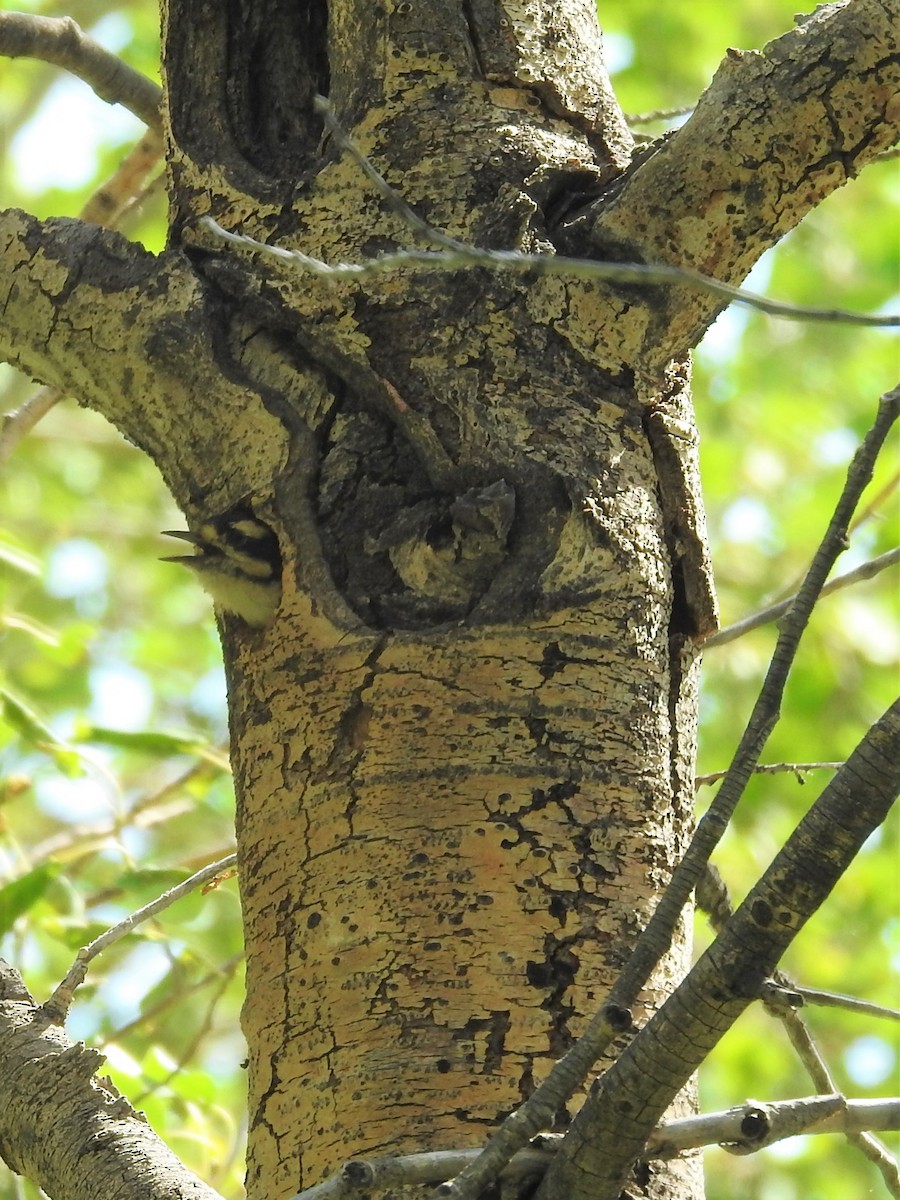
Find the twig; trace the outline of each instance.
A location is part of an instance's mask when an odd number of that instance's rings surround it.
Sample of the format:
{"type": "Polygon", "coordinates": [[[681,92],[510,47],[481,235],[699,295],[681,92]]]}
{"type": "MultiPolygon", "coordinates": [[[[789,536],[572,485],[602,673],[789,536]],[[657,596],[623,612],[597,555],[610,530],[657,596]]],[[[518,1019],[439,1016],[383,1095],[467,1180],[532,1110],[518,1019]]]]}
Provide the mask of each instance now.
{"type": "Polygon", "coordinates": [[[110,177],[106,180],[92,193],[79,214],[81,219],[108,228],[117,228],[132,205],[143,196],[152,184],[146,181],[161,159],[164,149],[161,132],[149,129],[130,150],[110,177]]]}
{"type": "Polygon", "coordinates": [[[157,84],[129,66],[90,37],[69,17],[55,18],[15,12],[0,13],[0,55],[11,58],[28,57],[39,59],[64,68],[84,81],[104,102],[121,104],[152,129],[161,131],[160,105],[162,90],[157,84]]]}
{"type": "Polygon", "coordinates": [[[822,1007],[834,1007],[894,1021],[900,1021],[900,1010],[862,1000],[858,998],[837,993],[833,993],[794,984],[794,989],[802,999],[804,1003],[822,1007]]]}
{"type": "Polygon", "coordinates": [[[364,280],[399,270],[412,272],[481,269],[538,276],[558,276],[632,284],[686,286],[749,306],[772,315],[801,320],[839,322],[878,327],[900,325],[900,314],[884,316],[802,307],[771,300],[690,269],[666,264],[600,262],[551,254],[530,255],[519,251],[476,248],[454,238],[427,224],[388,183],[337,122],[327,102],[318,96],[313,104],[337,142],[350,153],[381,196],[419,238],[443,247],[441,251],[410,249],[388,253],[362,262],[329,264],[299,251],[269,245],[253,238],[225,230],[211,217],[205,216],[182,231],[187,244],[211,250],[219,241],[250,253],[275,260],[335,283],[345,280],[364,280]]]}
{"type": "MultiPolygon", "coordinates": [[[[886,503],[894,494],[900,485],[900,472],[896,472],[868,499],[866,504],[858,508],[850,525],[850,531],[851,537],[868,522],[882,517],[881,511],[886,503]]],[[[783,594],[788,594],[795,590],[800,580],[783,587],[783,594]]],[[[834,586],[841,586],[834,581],[829,581],[825,588],[830,589],[834,586]]],[[[880,559],[870,560],[878,563],[880,559]]]]}
{"type": "Polygon", "coordinates": [[[78,952],[75,960],[63,979],[42,1007],[55,1016],[64,1016],[70,1008],[75,992],[84,980],[90,962],[106,949],[123,938],[140,924],[171,906],[174,902],[235,866],[237,859],[236,854],[231,854],[205,867],[111,927],[78,952]]]}
{"type": "Polygon", "coordinates": [[[648,1157],[670,1157],[685,1150],[719,1144],[734,1153],[743,1154],[754,1152],[789,1137],[815,1134],[857,1132],[864,1129],[900,1130],[900,1098],[851,1101],[838,1092],[783,1101],[764,1103],[752,1101],[729,1110],[675,1121],[659,1126],[651,1135],[647,1146],[648,1157]]]}
{"type": "MultiPolygon", "coordinates": [[[[797,775],[799,784],[804,782],[802,774],[821,769],[836,770],[843,765],[842,761],[822,761],[820,762],[798,763],[787,762],[771,764],[757,764],[753,769],[753,774],[768,774],[791,773],[797,775]]],[[[719,781],[727,776],[727,771],[719,771],[695,777],[695,787],[707,786],[719,781]]]]}
{"type": "Polygon", "coordinates": [[[900,486],[900,472],[896,472],[875,494],[862,509],[858,511],[851,526],[851,532],[854,532],[870,519],[879,515],[879,510],[900,486]]]}
{"type": "MultiPolygon", "coordinates": [[[[528,254],[515,250],[482,249],[458,242],[458,248],[438,251],[409,249],[384,254],[361,263],[327,263],[299,251],[266,244],[248,236],[226,231],[212,217],[202,216],[195,225],[184,227],[183,236],[187,244],[210,250],[216,241],[224,242],[238,249],[282,262],[334,283],[348,280],[361,281],[397,271],[414,273],[481,269],[540,277],[561,276],[572,279],[604,280],[615,283],[690,287],[786,319],[843,323],[873,327],[900,327],[900,315],[861,314],[839,309],[822,309],[799,306],[773,300],[709,277],[691,269],[666,264],[624,263],[590,260],[550,254],[528,254]]],[[[451,239],[441,238],[444,245],[451,239]]]]}
{"type": "MultiPolygon", "coordinates": [[[[161,134],[158,130],[149,130],[128,153],[114,173],[91,194],[80,212],[81,219],[106,228],[117,228],[128,206],[144,185],[146,179],[163,154],[161,134]]],[[[55,388],[41,387],[20,405],[0,417],[0,467],[6,462],[23,439],[67,394],[55,388]]],[[[0,14],[0,38],[5,17],[23,14],[0,14]]]]}
{"type": "Polygon", "coordinates": [[[220,972],[213,995],[208,1000],[203,1019],[188,1042],[180,1047],[178,1056],[168,1072],[160,1078],[156,1078],[138,1094],[134,1098],[133,1102],[136,1107],[146,1103],[147,1099],[159,1090],[166,1088],[174,1077],[184,1070],[187,1064],[191,1063],[203,1040],[210,1031],[218,1004],[233,978],[235,969],[243,956],[233,956],[231,970],[226,973],[220,972]]]}
{"type": "Polygon", "coordinates": [[[116,815],[114,820],[91,825],[71,826],[50,836],[29,849],[30,860],[37,861],[66,854],[70,849],[83,847],[84,843],[97,842],[102,844],[108,840],[118,839],[123,826],[133,824],[143,828],[149,828],[178,814],[194,802],[188,800],[178,801],[177,796],[190,782],[209,771],[229,772],[227,764],[218,764],[211,758],[204,757],[193,763],[182,772],[154,789],[139,795],[124,813],[116,815]]]}
{"type": "Polygon", "coordinates": [[[168,989],[154,1004],[142,1008],[141,1012],[133,1020],[116,1028],[105,1041],[110,1042],[120,1042],[143,1025],[155,1022],[157,1018],[171,1008],[184,1005],[205,988],[220,981],[224,977],[230,981],[244,957],[243,951],[239,951],[199,979],[177,990],[168,989]]]}
{"type": "MultiPolygon", "coordinates": [[[[790,1136],[860,1131],[864,1129],[897,1130],[900,1126],[900,1098],[853,1101],[837,1093],[766,1103],[751,1101],[730,1109],[662,1123],[649,1136],[645,1158],[666,1160],[686,1151],[719,1145],[737,1154],[749,1154],[790,1136]]],[[[289,1200],[345,1200],[373,1190],[380,1191],[398,1185],[438,1183],[476,1158],[478,1150],[459,1150],[351,1160],[326,1180],[292,1196],[289,1200]]],[[[511,1160],[505,1182],[541,1177],[561,1144],[561,1137],[545,1134],[511,1160]]]]}
{"type": "MultiPolygon", "coordinates": [[[[735,623],[721,630],[710,637],[703,643],[704,650],[727,643],[760,626],[777,620],[788,611],[796,599],[794,595],[735,623]]],[[[821,590],[822,597],[863,580],[872,578],[888,567],[900,562],[900,549],[892,549],[829,581],[821,590]]]]}
{"type": "MultiPolygon", "coordinates": [[[[807,1026],[797,1012],[786,1009],[776,1014],[784,1026],[792,1046],[797,1053],[815,1087],[821,1090],[834,1090],[834,1084],[831,1074],[807,1026]]],[[[858,1149],[880,1171],[891,1196],[900,1199],[900,1173],[897,1162],[878,1138],[864,1129],[848,1129],[843,1131],[847,1141],[858,1149]]],[[[778,979],[786,978],[779,973],[778,979]]]]}
{"type": "Polygon", "coordinates": [[[654,913],[636,943],[630,959],[608,997],[579,1040],[559,1059],[531,1097],[505,1120],[472,1166],[440,1193],[455,1200],[475,1200],[517,1151],[542,1129],[550,1126],[554,1115],[586,1076],[616,1035],[630,1027],[630,1007],[669,944],[688,898],[703,875],[712,853],[724,833],[779,714],[782,694],[801,636],[820,591],[846,540],[848,524],[900,407],[900,387],[882,397],[875,420],[848,469],[846,482],[833,516],[791,610],[783,622],[767,675],[725,780],[710,807],[698,823],[688,851],[676,867],[654,913]]]}
{"type": "Polygon", "coordinates": [[[7,461],[17,446],[27,435],[65,395],[60,389],[49,387],[41,387],[16,408],[7,412],[0,417],[0,466],[7,461]]]}

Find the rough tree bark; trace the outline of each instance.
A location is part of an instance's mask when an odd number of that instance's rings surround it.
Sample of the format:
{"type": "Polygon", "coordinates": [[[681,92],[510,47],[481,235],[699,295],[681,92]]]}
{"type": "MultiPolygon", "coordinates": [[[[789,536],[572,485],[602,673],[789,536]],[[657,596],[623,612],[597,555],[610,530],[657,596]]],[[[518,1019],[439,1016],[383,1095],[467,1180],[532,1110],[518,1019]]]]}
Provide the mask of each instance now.
{"type": "MultiPolygon", "coordinates": [[[[660,892],[691,827],[697,649],[715,624],[697,476],[687,354],[722,304],[703,292],[492,273],[394,273],[361,283],[328,281],[197,238],[197,217],[331,262],[369,259],[413,236],[313,114],[312,96],[326,93],[339,121],[384,176],[430,224],[475,245],[686,266],[738,284],[762,252],[897,136],[896,2],[828,5],[760,54],[731,51],[686,127],[637,153],[606,79],[593,5],[584,0],[331,1],[170,0],[163,20],[171,206],[171,248],[156,258],[116,236],[71,222],[2,216],[2,356],[105,414],[156,461],[191,524],[247,507],[278,534],[284,597],[272,625],[259,631],[220,613],[228,677],[249,982],[243,1020],[250,1049],[249,1200],[288,1196],[352,1154],[473,1145],[529,1093],[596,1010],[660,892]]],[[[634,1196],[698,1197],[696,1166],[675,1164],[632,1181],[634,1196]]],[[[638,1022],[685,971],[688,947],[682,935],[648,985],[638,1022]]]]}

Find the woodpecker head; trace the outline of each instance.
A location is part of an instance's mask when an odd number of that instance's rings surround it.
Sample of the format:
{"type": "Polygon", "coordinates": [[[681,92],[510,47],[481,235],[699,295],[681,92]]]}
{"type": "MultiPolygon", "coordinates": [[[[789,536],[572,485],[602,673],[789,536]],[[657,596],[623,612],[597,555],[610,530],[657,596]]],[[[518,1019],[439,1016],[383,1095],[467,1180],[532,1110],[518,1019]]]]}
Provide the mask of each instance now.
{"type": "Polygon", "coordinates": [[[253,627],[262,627],[271,621],[281,599],[281,558],[276,536],[271,528],[259,520],[246,507],[233,510],[201,526],[198,531],[163,531],[167,535],[189,542],[195,551],[190,555],[166,556],[163,561],[178,562],[196,572],[200,582],[218,608],[236,615],[253,627]]]}

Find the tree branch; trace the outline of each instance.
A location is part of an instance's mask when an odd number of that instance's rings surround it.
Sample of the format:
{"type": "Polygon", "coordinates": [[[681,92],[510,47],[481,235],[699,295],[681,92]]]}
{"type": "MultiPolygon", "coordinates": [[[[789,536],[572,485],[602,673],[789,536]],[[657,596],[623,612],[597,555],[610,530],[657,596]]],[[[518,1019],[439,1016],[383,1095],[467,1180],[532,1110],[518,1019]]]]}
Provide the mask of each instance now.
{"type": "Polygon", "coordinates": [[[765,982],[796,935],[829,894],[872,831],[884,820],[900,789],[900,701],[874,725],[801,822],[787,843],[724,929],[673,994],[595,1085],[568,1133],[561,1151],[537,1194],[538,1200],[615,1200],[654,1126],[679,1090],[745,1008],[758,997],[765,982]]]}
{"type": "Polygon", "coordinates": [[[410,226],[446,248],[442,250],[403,249],[356,263],[341,262],[330,264],[301,252],[262,242],[249,236],[227,231],[208,215],[201,218],[194,227],[185,227],[184,236],[188,245],[212,250],[218,241],[257,256],[331,282],[364,281],[395,272],[418,273],[435,271],[486,270],[539,277],[556,276],[572,279],[648,286],[687,287],[782,318],[877,327],[900,326],[900,315],[864,314],[842,309],[825,309],[785,303],[736,287],[690,269],[659,263],[601,261],[548,254],[526,254],[516,250],[497,250],[470,246],[426,225],[397,197],[410,226]]]}
{"type": "Polygon", "coordinates": [[[152,129],[161,133],[160,107],[162,92],[158,85],[129,66],[83,32],[76,22],[68,17],[55,18],[15,12],[0,13],[0,55],[11,58],[22,57],[36,58],[64,68],[87,83],[99,98],[111,104],[121,104],[152,129]]]}
{"type": "Polygon", "coordinates": [[[795,984],[794,989],[805,1004],[823,1007],[839,1008],[893,1021],[900,1022],[900,1010],[839,993],[828,992],[795,984]]]}
{"type": "MultiPolygon", "coordinates": [[[[79,215],[82,220],[110,229],[117,228],[123,217],[146,184],[147,177],[159,161],[163,152],[161,135],[154,131],[146,131],[111,176],[92,193],[79,215]]],[[[19,443],[65,395],[59,388],[42,387],[30,396],[19,407],[0,416],[0,467],[9,458],[19,443]]],[[[3,14],[0,14],[0,36],[3,28],[3,14]]]]}
{"type": "Polygon", "coordinates": [[[86,946],[81,948],[63,979],[42,1007],[55,1019],[64,1018],[70,1008],[76,990],[85,979],[90,962],[106,949],[126,936],[140,924],[164,911],[183,896],[215,879],[235,866],[238,856],[233,853],[201,869],[105,931],[86,946]]]}
{"type": "MultiPolygon", "coordinates": [[[[730,50],[687,123],[639,155],[612,198],[606,194],[570,228],[579,254],[591,246],[596,257],[610,257],[611,248],[620,248],[616,257],[662,259],[738,285],[757,260],[830,193],[848,181],[900,137],[898,36],[900,8],[899,0],[855,0],[850,4],[825,4],[793,30],[768,44],[761,53],[730,50]]],[[[712,296],[698,292],[667,291],[659,296],[658,317],[646,337],[662,360],[678,357],[697,342],[722,306],[712,296]]]]}
{"type": "MultiPolygon", "coordinates": [[[[133,370],[134,362],[127,362],[126,327],[136,313],[115,307],[116,296],[145,295],[152,290],[159,272],[159,259],[119,234],[73,219],[40,220],[14,209],[0,213],[0,306],[5,316],[0,331],[0,357],[16,365],[45,384],[76,395],[89,403],[97,391],[126,386],[125,375],[133,370]]],[[[130,436],[138,437],[144,414],[138,411],[130,436]]]]}
{"type": "Polygon", "coordinates": [[[10,1168],[34,1181],[56,1200],[83,1200],[85,1196],[113,1195],[119,1200],[221,1200],[217,1193],[186,1169],[110,1082],[94,1076],[104,1057],[99,1052],[73,1043],[34,1001],[18,974],[0,959],[0,1148],[10,1168]]]}
{"type": "MultiPolygon", "coordinates": [[[[843,764],[842,760],[835,761],[803,762],[786,762],[766,764],[757,764],[753,769],[753,774],[757,775],[790,773],[795,775],[799,784],[805,783],[805,774],[817,770],[838,770],[843,764]]],[[[722,770],[695,777],[695,787],[709,786],[724,779],[727,775],[727,770],[722,770]]]]}
{"type": "MultiPolygon", "coordinates": [[[[852,1101],[836,1093],[768,1103],[750,1102],[730,1109],[663,1123],[652,1132],[643,1153],[646,1159],[669,1159],[687,1151],[717,1145],[739,1155],[751,1154],[786,1138],[796,1136],[900,1129],[900,1098],[852,1101]]],[[[293,1196],[289,1200],[348,1200],[399,1185],[437,1183],[473,1162],[478,1150],[458,1150],[350,1160],[327,1179],[293,1196]]],[[[562,1135],[544,1135],[514,1157],[501,1177],[505,1196],[528,1195],[553,1161],[564,1140],[562,1135]]]]}
{"type": "Polygon", "coordinates": [[[267,411],[252,384],[235,369],[223,371],[206,290],[183,255],[175,250],[156,256],[114,232],[71,219],[38,220],[16,209],[0,213],[0,358],[20,367],[41,382],[67,392],[111,421],[157,463],[176,499],[185,507],[190,497],[203,496],[216,513],[250,494],[271,487],[272,465],[287,456],[285,427],[267,411]],[[246,454],[249,445],[260,447],[258,456],[246,454]]]}
{"type": "MultiPolygon", "coordinates": [[[[759,996],[768,1014],[781,1022],[790,1042],[818,1093],[834,1093],[837,1087],[806,1023],[798,1010],[814,996],[827,997],[833,1004],[894,1018],[900,1017],[900,1013],[850,998],[819,993],[798,986],[792,978],[779,968],[763,986],[759,996]]],[[[881,1171],[891,1195],[900,1198],[900,1173],[896,1162],[881,1143],[870,1132],[847,1128],[844,1133],[848,1142],[856,1147],[881,1171]]],[[[711,924],[719,935],[726,928],[734,913],[728,893],[716,870],[710,867],[697,889],[698,903],[709,913],[711,924]]]]}
{"type": "MultiPolygon", "coordinates": [[[[778,620],[788,612],[796,599],[795,594],[777,603],[728,626],[709,637],[704,643],[704,650],[727,643],[762,625],[778,620]]],[[[894,549],[861,564],[856,568],[831,580],[822,587],[821,597],[860,581],[870,579],[885,569],[900,562],[900,549],[894,549]]]]}

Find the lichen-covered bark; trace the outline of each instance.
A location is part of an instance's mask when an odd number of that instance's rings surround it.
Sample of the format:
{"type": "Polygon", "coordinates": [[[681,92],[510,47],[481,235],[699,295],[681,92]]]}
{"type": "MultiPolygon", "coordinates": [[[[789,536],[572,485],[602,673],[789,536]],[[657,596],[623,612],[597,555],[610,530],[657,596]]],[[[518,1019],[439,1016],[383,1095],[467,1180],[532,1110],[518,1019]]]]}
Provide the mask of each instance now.
{"type": "MultiPolygon", "coordinates": [[[[683,834],[687,793],[672,812],[667,696],[668,644],[665,626],[637,628],[626,653],[617,653],[616,622],[588,609],[507,627],[380,636],[339,632],[302,614],[308,633],[302,649],[269,643],[242,649],[229,681],[237,710],[261,714],[244,727],[236,766],[245,794],[239,831],[249,946],[247,1032],[252,1045],[257,1185],[296,1186],[301,1162],[307,1182],[350,1153],[469,1144],[529,1093],[599,1004],[643,920],[683,834]]],[[[681,969],[676,955],[655,982],[657,1000],[681,969]]]]}
{"type": "MultiPolygon", "coordinates": [[[[638,382],[622,334],[647,320],[641,307],[609,291],[556,280],[397,275],[359,288],[251,265],[256,297],[249,300],[247,266],[204,255],[197,264],[213,288],[244,301],[231,317],[228,347],[251,378],[265,360],[289,409],[295,448],[267,506],[286,548],[285,596],[274,627],[254,636],[229,622],[226,637],[239,795],[239,844],[247,937],[251,1112],[249,1195],[260,1196],[310,1183],[352,1153],[471,1144],[531,1092],[600,1003],[666,879],[689,825],[693,747],[693,691],[682,675],[691,639],[712,627],[708,585],[699,580],[685,600],[685,546],[703,546],[698,503],[665,504],[651,425],[686,415],[684,447],[693,445],[684,371],[674,368],[638,382]],[[260,352],[254,331],[277,329],[260,352]]],[[[572,187],[595,191],[625,164],[622,121],[599,90],[575,122],[568,109],[585,80],[532,80],[514,52],[500,51],[445,5],[371,19],[366,54],[387,65],[376,89],[363,92],[351,11],[335,12],[330,57],[342,64],[332,102],[362,148],[434,225],[475,242],[551,251],[548,215],[572,187]]],[[[361,258],[410,236],[348,157],[331,150],[294,192],[291,218],[258,205],[249,230],[327,260],[361,258]]],[[[208,210],[228,224],[239,214],[192,149],[196,112],[186,124],[173,109],[177,221],[208,210]]],[[[683,942],[664,963],[644,999],[651,1008],[686,965],[683,942]]],[[[702,578],[706,562],[698,550],[688,572],[702,578]]]]}
{"type": "MultiPolygon", "coordinates": [[[[249,1200],[290,1194],[354,1153],[474,1144],[534,1087],[596,1009],[665,882],[690,828],[698,646],[714,624],[685,354],[717,306],[702,294],[473,273],[383,276],[360,287],[200,247],[190,227],[198,215],[328,261],[364,259],[413,237],[313,116],[311,96],[326,91],[343,128],[431,224],[482,246],[685,262],[737,283],[769,243],[882,146],[899,119],[887,100],[894,67],[885,48],[896,3],[829,6],[785,48],[727,60],[714,94],[682,131],[637,158],[605,77],[591,3],[318,2],[257,4],[172,0],[165,18],[172,246],[157,260],[109,234],[7,214],[0,218],[0,353],[108,415],[153,456],[193,524],[242,504],[277,531],[284,561],[283,600],[272,626],[257,632],[224,616],[249,974],[244,1018],[250,1051],[249,1200]],[[768,170],[785,128],[802,115],[810,135],[768,170]],[[750,169],[747,129],[761,148],[759,170],[750,169]],[[844,74],[824,64],[830,35],[844,74]]],[[[630,1183],[634,1195],[699,1196],[697,1180],[668,1168],[630,1183]]],[[[684,970],[687,949],[681,941],[661,965],[642,1001],[649,1012],[684,970]]]]}
{"type": "MultiPolygon", "coordinates": [[[[756,52],[730,48],[686,125],[651,147],[644,160],[617,189],[619,195],[583,215],[596,254],[615,246],[619,255],[646,250],[648,227],[653,229],[653,260],[691,268],[732,282],[743,279],[762,253],[798,224],[805,214],[897,141],[900,116],[900,7],[895,0],[855,0],[851,3],[819,6],[814,14],[797,17],[797,27],[756,52]]],[[[701,293],[669,289],[660,297],[645,351],[660,362],[699,340],[721,302],[701,293]]]]}
{"type": "Polygon", "coordinates": [[[99,1051],[71,1042],[57,1016],[36,1003],[15,971],[0,959],[0,1142],[5,1162],[16,1172],[40,1183],[48,1196],[106,1200],[111,1196],[150,1200],[220,1200],[217,1193],[184,1167],[108,1079],[94,1078],[105,1058],[99,1051]]]}

